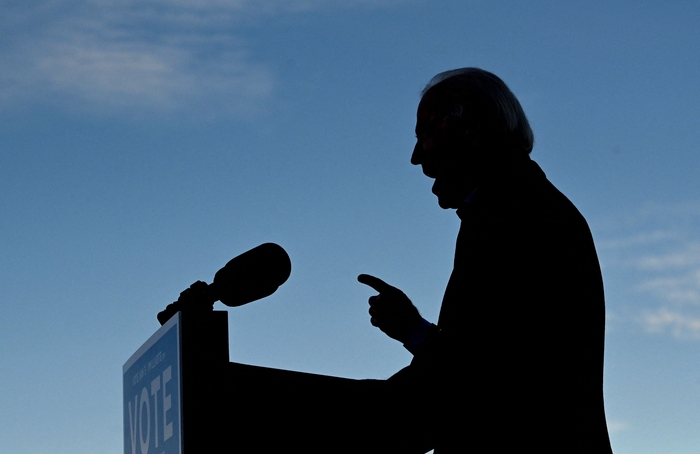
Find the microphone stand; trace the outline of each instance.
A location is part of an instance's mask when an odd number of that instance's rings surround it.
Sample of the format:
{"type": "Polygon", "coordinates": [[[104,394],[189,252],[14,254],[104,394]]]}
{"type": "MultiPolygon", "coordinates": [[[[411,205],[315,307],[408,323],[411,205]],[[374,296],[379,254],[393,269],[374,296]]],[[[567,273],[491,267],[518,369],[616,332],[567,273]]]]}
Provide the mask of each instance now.
{"type": "Polygon", "coordinates": [[[201,281],[196,281],[187,289],[180,293],[178,300],[170,304],[162,311],[158,313],[157,318],[161,325],[165,324],[173,315],[179,311],[190,313],[204,314],[213,311],[213,305],[219,299],[215,294],[211,285],[201,281]]]}

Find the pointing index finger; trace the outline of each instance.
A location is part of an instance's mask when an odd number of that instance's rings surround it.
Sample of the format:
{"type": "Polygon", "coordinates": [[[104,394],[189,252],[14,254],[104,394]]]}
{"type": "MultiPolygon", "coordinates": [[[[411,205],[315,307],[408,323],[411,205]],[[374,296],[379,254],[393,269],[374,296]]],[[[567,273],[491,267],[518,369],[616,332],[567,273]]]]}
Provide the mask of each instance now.
{"type": "Polygon", "coordinates": [[[369,286],[380,293],[385,292],[392,287],[388,284],[382,280],[376,277],[366,274],[360,274],[357,278],[359,282],[369,286]]]}

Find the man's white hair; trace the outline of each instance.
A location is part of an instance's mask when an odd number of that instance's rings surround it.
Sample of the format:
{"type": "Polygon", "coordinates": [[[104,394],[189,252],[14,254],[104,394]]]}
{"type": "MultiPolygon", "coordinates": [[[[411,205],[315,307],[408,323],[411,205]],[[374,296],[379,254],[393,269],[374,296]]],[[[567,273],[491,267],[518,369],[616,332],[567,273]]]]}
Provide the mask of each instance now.
{"type": "Polygon", "coordinates": [[[467,128],[477,127],[486,140],[497,146],[504,146],[515,151],[523,151],[527,154],[531,153],[534,143],[534,136],[526,116],[518,100],[504,82],[494,74],[478,68],[467,67],[443,72],[435,75],[421,92],[421,97],[428,95],[437,101],[443,112],[453,119],[463,122],[467,128]]]}

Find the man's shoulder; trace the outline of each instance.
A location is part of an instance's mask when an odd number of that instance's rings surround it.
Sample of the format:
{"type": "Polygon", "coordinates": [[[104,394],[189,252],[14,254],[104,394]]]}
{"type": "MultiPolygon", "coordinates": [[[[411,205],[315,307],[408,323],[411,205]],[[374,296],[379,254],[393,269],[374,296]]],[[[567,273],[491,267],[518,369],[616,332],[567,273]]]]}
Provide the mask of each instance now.
{"type": "Polygon", "coordinates": [[[557,188],[550,182],[538,164],[533,161],[529,161],[509,178],[479,188],[469,206],[462,210],[461,216],[465,228],[477,235],[489,237],[496,236],[505,240],[522,241],[528,238],[536,242],[540,240],[550,244],[557,243],[556,239],[576,238],[587,241],[591,234],[586,220],[573,203],[557,188]]]}
{"type": "Polygon", "coordinates": [[[529,160],[516,169],[477,188],[469,208],[475,210],[497,211],[502,213],[515,212],[523,210],[541,210],[575,214],[582,217],[572,202],[557,188],[549,180],[544,172],[535,161],[529,160]]]}

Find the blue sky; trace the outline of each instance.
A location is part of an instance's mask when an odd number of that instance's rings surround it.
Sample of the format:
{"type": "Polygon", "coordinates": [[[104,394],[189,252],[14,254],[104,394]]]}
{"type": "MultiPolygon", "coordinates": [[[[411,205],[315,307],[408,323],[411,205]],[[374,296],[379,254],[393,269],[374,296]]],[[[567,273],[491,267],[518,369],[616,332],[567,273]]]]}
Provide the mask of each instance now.
{"type": "Polygon", "coordinates": [[[289,252],[294,267],[289,281],[268,299],[229,311],[232,361],[358,378],[386,378],[410,361],[408,353],[369,324],[366,300],[372,293],[354,280],[359,273],[372,273],[405,290],[427,319],[435,321],[451,267],[458,222],[454,212],[441,210],[430,192],[431,181],[409,163],[419,91],[436,72],[476,65],[500,75],[520,99],[536,134],[533,158],[587,218],[596,241],[606,286],[607,308],[605,395],[613,449],[617,454],[696,453],[700,445],[700,189],[698,180],[700,131],[700,6],[694,2],[327,0],[166,0],[0,2],[0,343],[0,427],[1,453],[122,452],[121,365],[159,327],[155,315],[195,280],[207,280],[232,257],[263,242],[276,241],[289,252]]]}

